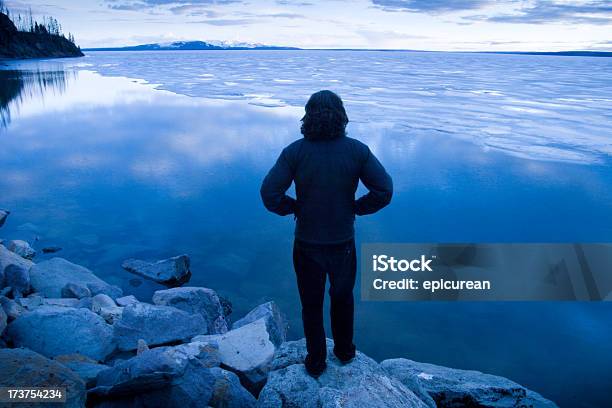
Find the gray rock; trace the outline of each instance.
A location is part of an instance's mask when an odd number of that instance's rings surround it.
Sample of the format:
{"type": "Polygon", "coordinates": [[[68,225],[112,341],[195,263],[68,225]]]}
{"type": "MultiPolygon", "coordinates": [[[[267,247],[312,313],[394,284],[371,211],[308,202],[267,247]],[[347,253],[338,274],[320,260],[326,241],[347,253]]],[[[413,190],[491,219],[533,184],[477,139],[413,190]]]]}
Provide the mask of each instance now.
{"type": "Polygon", "coordinates": [[[131,295],[129,295],[127,296],[120,297],[115,299],[117,305],[124,307],[135,303],[139,303],[135,296],[131,295]]]}
{"type": "Polygon", "coordinates": [[[544,407],[548,408],[557,407],[554,403],[544,398],[539,394],[505,378],[475,371],[461,370],[412,361],[407,359],[393,359],[384,361],[380,364],[386,371],[403,382],[408,378],[407,385],[413,384],[415,377],[422,387],[433,399],[438,407],[480,406],[493,407],[544,407]]]}
{"type": "MultiPolygon", "coordinates": [[[[62,258],[55,258],[44,261],[33,266],[30,271],[31,287],[45,297],[61,298],[62,294],[62,288],[71,283],[77,284],[82,286],[97,285],[101,287],[109,287],[111,286],[99,278],[91,271],[83,266],[77,265],[62,258]]],[[[94,291],[89,288],[93,295],[94,291]]]]}
{"type": "Polygon", "coordinates": [[[244,388],[241,384],[238,376],[232,372],[216,367],[215,367],[210,369],[215,379],[213,385],[213,392],[210,401],[207,403],[212,407],[237,408],[246,408],[255,407],[257,402],[253,395],[244,388]]]}
{"type": "Polygon", "coordinates": [[[16,299],[16,303],[25,310],[27,311],[31,311],[40,306],[43,304],[43,298],[40,296],[36,294],[32,294],[28,296],[29,297],[16,299]]]}
{"type": "Polygon", "coordinates": [[[53,306],[47,306],[43,305],[28,313],[24,314],[9,324],[7,331],[9,336],[15,345],[29,348],[48,357],[52,357],[63,354],[78,353],[98,361],[102,361],[115,350],[112,328],[101,317],[86,309],[75,309],[67,307],[53,306]]]}
{"type": "Polygon", "coordinates": [[[54,357],[54,360],[64,365],[77,374],[85,383],[87,388],[91,388],[95,385],[97,376],[100,372],[109,367],[103,364],[100,364],[93,360],[85,356],[76,353],[74,354],[62,355],[54,357]]]}
{"type": "Polygon", "coordinates": [[[0,209],[0,226],[1,228],[4,224],[10,213],[10,211],[2,209],[0,209]]]}
{"type": "Polygon", "coordinates": [[[272,301],[258,306],[252,310],[244,317],[233,323],[232,328],[235,329],[243,326],[261,318],[264,318],[271,340],[276,347],[280,346],[286,339],[286,334],[288,327],[288,323],[275,302],[272,301]]]}
{"type": "Polygon", "coordinates": [[[218,296],[223,309],[223,314],[225,318],[229,325],[230,320],[229,316],[232,314],[233,308],[232,304],[230,300],[222,296],[218,296]]]}
{"type": "MultiPolygon", "coordinates": [[[[299,356],[305,355],[305,341],[283,343],[277,354],[283,361],[274,365],[278,368],[270,373],[268,380],[259,397],[258,406],[267,408],[280,407],[324,407],[409,407],[427,408],[426,404],[422,401],[409,389],[396,379],[391,377],[373,360],[359,352],[350,364],[343,365],[333,357],[328,359],[328,368],[318,379],[314,379],[307,374],[302,363],[289,364],[299,356]]],[[[331,357],[333,343],[328,340],[329,353],[331,357]]]]}
{"type": "Polygon", "coordinates": [[[186,255],[182,255],[151,263],[146,261],[131,259],[127,260],[122,263],[122,267],[129,272],[143,277],[168,286],[179,286],[189,281],[191,276],[190,265],[190,258],[186,255]]]}
{"type": "Polygon", "coordinates": [[[206,320],[207,330],[207,334],[217,334],[227,332],[228,326],[223,314],[223,309],[219,297],[215,291],[211,289],[199,287],[180,287],[164,290],[160,290],[155,292],[152,299],[155,304],[159,305],[172,306],[185,311],[191,314],[199,314],[206,320]]]}
{"type": "Polygon", "coordinates": [[[172,342],[183,341],[195,336],[206,332],[206,323],[202,316],[197,314],[193,315],[170,306],[161,306],[142,303],[137,303],[125,307],[121,319],[114,323],[115,337],[120,350],[137,350],[138,339],[143,339],[150,345],[160,345],[172,342]]]}
{"type": "Polygon", "coordinates": [[[10,251],[18,255],[27,260],[31,260],[36,256],[36,251],[32,248],[28,242],[21,240],[8,240],[1,243],[10,251]]]}
{"type": "Polygon", "coordinates": [[[29,260],[27,260],[12,252],[7,249],[2,245],[0,245],[0,287],[8,286],[5,281],[6,268],[12,265],[14,265],[28,272],[34,264],[29,260]]]}
{"type": "Polygon", "coordinates": [[[264,318],[260,319],[239,328],[220,335],[206,335],[194,337],[193,341],[210,342],[218,344],[221,362],[225,368],[235,372],[239,375],[244,385],[252,392],[257,392],[266,380],[267,375],[274,357],[275,348],[269,337],[264,318]]]}
{"type": "Polygon", "coordinates": [[[87,286],[93,296],[100,294],[104,294],[109,296],[110,298],[115,299],[124,295],[122,289],[114,285],[110,285],[102,281],[101,283],[99,282],[87,283],[87,286]]]}
{"type": "Polygon", "coordinates": [[[201,343],[173,347],[161,347],[145,351],[135,357],[119,362],[113,367],[99,373],[97,380],[97,387],[91,390],[89,402],[98,407],[134,406],[177,407],[188,406],[243,407],[254,407],[255,399],[243,388],[235,375],[217,367],[210,367],[205,364],[208,347],[201,343]]]}
{"type": "Polygon", "coordinates": [[[69,298],[42,298],[41,306],[55,306],[69,308],[78,308],[79,304],[79,299],[69,298]]]}
{"type": "Polygon", "coordinates": [[[66,298],[74,298],[81,299],[87,297],[91,297],[92,295],[90,290],[85,286],[75,283],[68,283],[62,287],[61,292],[61,297],[66,298]]]}
{"type": "MultiPolygon", "coordinates": [[[[72,371],[59,363],[44,357],[39,354],[27,349],[0,349],[0,386],[7,387],[50,387],[54,388],[61,387],[66,387],[66,403],[60,406],[68,408],[80,408],[85,406],[86,395],[84,382],[72,371]]],[[[35,406],[33,405],[15,404],[15,406],[35,406]]]]}
{"type": "Polygon", "coordinates": [[[18,304],[15,300],[8,298],[4,296],[0,296],[0,304],[7,317],[7,321],[10,322],[20,316],[24,313],[23,307],[18,304]]]}
{"type": "Polygon", "coordinates": [[[91,311],[98,314],[111,324],[121,318],[123,312],[123,308],[116,305],[115,301],[109,296],[102,293],[95,295],[92,299],[91,311]]]}
{"type": "Polygon", "coordinates": [[[4,271],[5,275],[5,281],[6,285],[12,287],[12,293],[14,298],[18,298],[23,296],[27,294],[30,290],[30,276],[28,270],[29,270],[20,265],[11,264],[6,267],[4,271]]]}

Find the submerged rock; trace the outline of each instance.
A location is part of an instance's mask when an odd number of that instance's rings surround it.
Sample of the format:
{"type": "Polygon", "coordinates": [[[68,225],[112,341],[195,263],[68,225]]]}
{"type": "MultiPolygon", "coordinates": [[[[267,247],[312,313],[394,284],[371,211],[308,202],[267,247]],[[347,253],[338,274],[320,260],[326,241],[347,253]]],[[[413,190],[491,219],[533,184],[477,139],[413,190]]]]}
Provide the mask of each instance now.
{"type": "Polygon", "coordinates": [[[2,227],[6,221],[7,218],[10,213],[10,211],[2,209],[0,209],[0,227],[2,227]]]}
{"type": "Polygon", "coordinates": [[[191,314],[199,314],[206,320],[207,334],[215,334],[227,332],[228,326],[225,320],[222,306],[219,297],[215,291],[211,289],[199,287],[181,287],[164,290],[160,290],[155,292],[152,299],[156,305],[172,306],[185,311],[191,314]]]}
{"type": "Polygon", "coordinates": [[[241,327],[254,321],[262,318],[265,320],[270,339],[275,346],[280,346],[286,339],[286,334],[288,327],[288,323],[275,302],[272,301],[258,306],[252,310],[244,317],[233,323],[232,328],[235,329],[241,327]]]}
{"type": "Polygon", "coordinates": [[[401,381],[408,386],[414,386],[415,380],[435,401],[437,407],[456,407],[463,406],[509,408],[514,407],[543,407],[550,408],[557,407],[554,403],[544,398],[539,394],[505,378],[473,371],[455,369],[423,363],[416,362],[401,358],[382,361],[381,365],[388,373],[401,381]]]}
{"type": "Polygon", "coordinates": [[[182,255],[151,263],[146,261],[131,259],[127,260],[122,263],[122,267],[129,272],[168,286],[179,286],[189,281],[191,276],[190,265],[190,258],[186,255],[182,255]]]}
{"type": "Polygon", "coordinates": [[[36,251],[32,248],[28,242],[21,240],[9,240],[7,241],[2,241],[2,245],[3,245],[10,251],[20,256],[25,259],[31,260],[36,256],[36,251]]]}
{"type": "Polygon", "coordinates": [[[143,339],[148,345],[161,345],[174,342],[187,340],[195,336],[206,332],[206,322],[200,314],[191,314],[173,307],[153,305],[142,303],[135,303],[124,308],[121,319],[114,323],[114,333],[119,349],[125,351],[137,349],[139,339],[143,339]]]}
{"type": "MultiPolygon", "coordinates": [[[[68,408],[80,408],[85,406],[86,395],[84,382],[72,371],[60,363],[50,360],[35,352],[27,349],[0,349],[0,387],[50,387],[54,388],[59,387],[66,388],[66,403],[60,406],[68,408]]],[[[23,404],[14,404],[19,406],[23,404]]]]}
{"type": "MultiPolygon", "coordinates": [[[[323,407],[374,407],[404,407],[427,408],[428,406],[409,389],[396,379],[390,376],[373,360],[359,352],[350,364],[343,365],[335,357],[328,358],[328,368],[318,379],[310,378],[301,362],[306,354],[304,340],[284,343],[278,351],[274,367],[265,386],[259,395],[258,406],[263,408],[286,407],[316,408],[323,407]]],[[[332,356],[333,343],[328,340],[328,354],[332,356]]]]}
{"type": "Polygon", "coordinates": [[[42,252],[45,254],[54,253],[58,252],[62,250],[62,248],[58,246],[50,246],[42,248],[42,252]]]}
{"type": "Polygon", "coordinates": [[[87,388],[95,387],[96,378],[99,372],[109,367],[103,364],[100,364],[93,360],[87,357],[77,353],[71,354],[56,356],[54,360],[64,365],[77,374],[85,383],[87,388]]]}
{"type": "Polygon", "coordinates": [[[110,288],[110,285],[99,278],[90,270],[82,266],[70,262],[62,258],[56,257],[33,266],[30,271],[30,276],[32,288],[46,297],[60,298],[62,295],[62,290],[67,284],[72,283],[87,286],[94,295],[95,293],[91,290],[90,285],[96,285],[102,288],[110,288]]]}
{"type": "Polygon", "coordinates": [[[244,385],[253,393],[257,393],[265,383],[270,366],[274,356],[275,348],[268,333],[264,319],[260,319],[239,328],[220,335],[206,335],[194,337],[193,341],[217,343],[219,350],[219,354],[222,365],[237,373],[241,378],[244,385]]]}
{"type": "Polygon", "coordinates": [[[112,328],[101,317],[86,309],[77,309],[66,307],[43,305],[28,313],[22,315],[8,325],[8,336],[16,346],[26,347],[48,357],[53,357],[64,354],[78,353],[97,361],[102,361],[115,350],[112,328]]]}

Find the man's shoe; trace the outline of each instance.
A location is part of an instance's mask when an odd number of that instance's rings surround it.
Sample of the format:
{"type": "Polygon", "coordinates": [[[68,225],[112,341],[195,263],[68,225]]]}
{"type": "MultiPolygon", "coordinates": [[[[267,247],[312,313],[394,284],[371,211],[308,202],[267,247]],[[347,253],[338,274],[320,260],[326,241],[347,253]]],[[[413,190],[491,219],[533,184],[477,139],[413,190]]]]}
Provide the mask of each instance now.
{"type": "Polygon", "coordinates": [[[353,344],[349,351],[341,351],[334,348],[334,354],[337,358],[343,365],[349,363],[353,361],[356,355],[356,349],[354,345],[353,344]]]}
{"type": "Polygon", "coordinates": [[[323,373],[327,367],[326,361],[324,360],[313,362],[309,355],[307,355],[304,363],[306,371],[311,377],[316,378],[323,374],[323,373]]]}

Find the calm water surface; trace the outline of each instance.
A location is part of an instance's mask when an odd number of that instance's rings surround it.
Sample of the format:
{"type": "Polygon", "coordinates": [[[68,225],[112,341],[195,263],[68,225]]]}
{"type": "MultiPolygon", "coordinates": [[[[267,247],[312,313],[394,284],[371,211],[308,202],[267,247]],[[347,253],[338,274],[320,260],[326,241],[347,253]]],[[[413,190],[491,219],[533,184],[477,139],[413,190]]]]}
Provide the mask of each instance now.
{"type": "MultiPolygon", "coordinates": [[[[293,220],[268,214],[259,201],[259,183],[284,145],[299,137],[299,122],[306,99],[314,91],[327,87],[343,95],[351,121],[349,133],[369,144],[394,178],[396,193],[392,205],[377,215],[358,219],[357,242],[612,242],[612,87],[610,59],[491,55],[281,51],[277,52],[93,53],[83,59],[11,63],[0,68],[0,206],[14,211],[1,233],[3,238],[39,239],[35,246],[58,245],[64,248],[58,255],[87,266],[107,280],[146,301],[159,286],[141,281],[119,268],[121,261],[129,257],[160,258],[188,252],[193,266],[192,285],[212,287],[233,301],[236,318],[263,301],[276,300],[290,319],[290,337],[302,337],[297,291],[291,262],[293,220]]],[[[355,340],[362,350],[378,360],[399,356],[461,368],[475,369],[509,377],[568,407],[600,407],[609,401],[612,360],[612,305],[608,303],[358,303],[355,340]]]]}

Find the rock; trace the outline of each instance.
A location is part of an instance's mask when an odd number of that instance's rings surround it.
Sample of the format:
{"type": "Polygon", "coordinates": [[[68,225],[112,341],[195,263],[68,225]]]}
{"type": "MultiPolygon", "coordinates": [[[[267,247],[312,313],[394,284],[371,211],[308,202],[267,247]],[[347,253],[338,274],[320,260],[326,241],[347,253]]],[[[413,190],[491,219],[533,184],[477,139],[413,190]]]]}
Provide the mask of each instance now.
{"type": "Polygon", "coordinates": [[[6,268],[12,265],[19,267],[27,272],[34,264],[29,260],[27,260],[12,252],[7,249],[2,245],[0,245],[0,287],[8,286],[5,281],[6,268]]]}
{"type": "Polygon", "coordinates": [[[124,295],[122,289],[116,286],[107,284],[107,283],[102,281],[102,283],[88,283],[87,286],[90,291],[92,295],[103,294],[108,295],[110,298],[115,299],[124,295]]]}
{"type": "Polygon", "coordinates": [[[155,292],[152,299],[154,304],[176,307],[178,309],[183,310],[191,314],[199,314],[206,320],[207,334],[213,334],[224,333],[228,331],[227,323],[224,318],[223,309],[218,296],[214,290],[206,288],[196,287],[181,287],[164,290],[160,290],[155,292]]]}
{"type": "Polygon", "coordinates": [[[92,388],[95,384],[98,373],[109,367],[99,363],[85,356],[74,353],[76,354],[71,354],[56,356],[54,360],[64,365],[74,372],[84,381],[87,388],[92,388]]]}
{"type": "Polygon", "coordinates": [[[264,319],[260,319],[239,328],[220,335],[207,335],[197,336],[191,341],[214,343],[218,344],[220,358],[223,366],[237,373],[246,387],[253,393],[257,393],[264,384],[274,356],[275,349],[274,345],[270,340],[264,319]]]}
{"type": "Polygon", "coordinates": [[[235,329],[243,326],[259,319],[264,318],[270,338],[273,344],[278,347],[286,340],[286,334],[288,326],[287,321],[274,301],[272,301],[258,306],[252,310],[244,317],[233,323],[232,328],[235,329]]]}
{"type": "Polygon", "coordinates": [[[117,304],[118,305],[123,307],[127,306],[131,304],[138,303],[138,301],[135,296],[131,295],[127,295],[129,296],[125,296],[117,298],[115,300],[117,304]]]}
{"type": "Polygon", "coordinates": [[[233,310],[232,304],[230,300],[222,296],[218,296],[223,310],[223,314],[225,318],[229,325],[229,317],[231,314],[233,310]]]}
{"type": "Polygon", "coordinates": [[[106,288],[111,286],[99,278],[91,271],[83,266],[77,265],[62,258],[56,257],[33,266],[30,271],[30,277],[32,288],[46,297],[60,298],[62,295],[62,288],[71,283],[88,287],[92,294],[98,294],[91,290],[90,285],[96,285],[101,288],[106,288]]]}
{"type": "Polygon", "coordinates": [[[45,254],[54,253],[58,252],[62,250],[62,248],[58,246],[50,246],[42,248],[42,252],[45,254]]]}
{"type": "Polygon", "coordinates": [[[1,228],[4,224],[10,213],[10,211],[6,210],[0,209],[0,226],[1,228]]]}
{"type": "Polygon", "coordinates": [[[0,336],[3,334],[5,329],[6,329],[7,325],[8,318],[6,312],[5,314],[4,308],[0,308],[0,336]]]}
{"type": "Polygon", "coordinates": [[[195,336],[206,332],[206,323],[200,314],[192,315],[184,311],[168,306],[161,306],[142,303],[135,303],[124,308],[122,316],[114,325],[115,337],[120,350],[137,350],[138,340],[142,339],[150,345],[159,345],[179,341],[183,341],[195,336]]]}
{"type": "Polygon", "coordinates": [[[63,354],[78,353],[97,361],[102,361],[115,350],[112,328],[101,317],[86,309],[77,309],[66,307],[43,305],[28,313],[23,314],[8,325],[8,335],[15,345],[29,348],[48,357],[52,357],[63,354]]]}
{"type": "MultiPolygon", "coordinates": [[[[52,360],[46,358],[39,354],[27,349],[0,349],[0,386],[5,387],[62,387],[66,388],[66,403],[60,406],[70,408],[77,408],[84,407],[86,398],[84,382],[72,371],[61,364],[52,360]]],[[[33,404],[23,406],[33,406],[33,404]]],[[[20,406],[23,404],[15,404],[20,406]]]]}
{"type": "Polygon", "coordinates": [[[545,407],[549,408],[556,407],[554,403],[544,398],[536,392],[527,389],[505,378],[473,371],[455,369],[423,363],[416,362],[406,359],[392,359],[383,361],[381,365],[388,373],[410,386],[416,378],[422,387],[433,399],[438,407],[472,406],[477,407],[545,407]]]}
{"type": "Polygon", "coordinates": [[[186,255],[182,255],[151,263],[146,261],[131,259],[127,260],[122,263],[122,267],[129,272],[168,286],[179,286],[188,282],[191,276],[190,265],[190,258],[186,255]]]}
{"type": "Polygon", "coordinates": [[[26,298],[22,298],[16,299],[16,303],[21,307],[27,311],[31,311],[38,307],[42,305],[43,299],[42,297],[36,294],[31,294],[26,298]]]}
{"type": "Polygon", "coordinates": [[[123,307],[118,307],[113,299],[105,294],[102,293],[95,295],[92,299],[91,311],[98,314],[111,324],[121,318],[123,311],[123,307]]]}
{"type": "Polygon", "coordinates": [[[232,372],[217,367],[213,367],[211,371],[215,379],[213,385],[213,392],[210,400],[208,404],[213,407],[241,408],[243,407],[247,408],[256,406],[256,401],[252,394],[242,387],[238,376],[232,372]]]}
{"type": "MultiPolygon", "coordinates": [[[[263,408],[284,407],[331,407],[410,407],[427,408],[426,404],[398,380],[390,376],[373,360],[359,352],[350,364],[343,365],[335,357],[328,358],[328,369],[316,380],[307,374],[302,363],[305,353],[305,340],[298,341],[284,343],[276,353],[281,360],[276,362],[274,371],[270,372],[268,381],[259,396],[258,406],[263,408]],[[295,363],[298,358],[301,363],[295,363]]],[[[333,343],[328,340],[328,353],[332,356],[333,343]]]]}
{"type": "Polygon", "coordinates": [[[3,295],[0,299],[0,304],[7,317],[7,323],[12,321],[23,314],[24,310],[22,306],[21,306],[14,300],[8,298],[3,295]]]}
{"type": "Polygon", "coordinates": [[[203,355],[208,354],[207,346],[202,343],[192,343],[174,347],[161,347],[145,351],[135,357],[119,362],[113,367],[99,373],[97,379],[97,387],[90,391],[88,402],[97,407],[134,406],[164,406],[173,407],[192,406],[239,407],[255,407],[255,399],[243,388],[235,375],[217,367],[210,367],[205,364],[203,355]]]}
{"type": "Polygon", "coordinates": [[[139,339],[137,345],[137,351],[136,349],[137,355],[139,355],[148,350],[149,350],[149,348],[147,344],[143,339],[139,339]]]}
{"type": "Polygon", "coordinates": [[[14,298],[18,298],[23,296],[27,294],[30,290],[30,277],[28,269],[24,268],[22,265],[11,264],[6,267],[4,271],[5,277],[5,281],[6,285],[12,287],[12,293],[14,298]]]}
{"type": "Polygon", "coordinates": [[[75,283],[67,283],[61,290],[61,297],[66,298],[74,298],[81,299],[87,297],[91,297],[91,293],[89,289],[85,286],[75,283]]]}
{"type": "Polygon", "coordinates": [[[10,251],[20,256],[25,259],[31,260],[36,256],[36,252],[30,245],[30,244],[25,241],[21,240],[8,240],[1,243],[10,251]]]}

